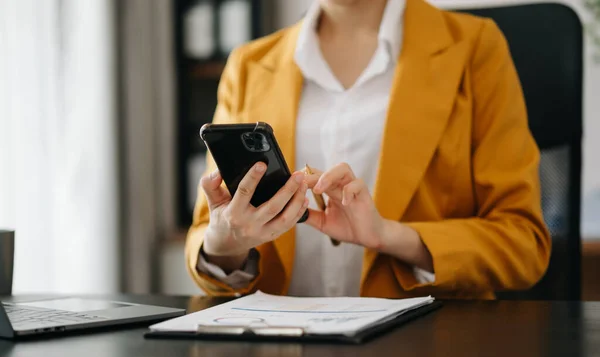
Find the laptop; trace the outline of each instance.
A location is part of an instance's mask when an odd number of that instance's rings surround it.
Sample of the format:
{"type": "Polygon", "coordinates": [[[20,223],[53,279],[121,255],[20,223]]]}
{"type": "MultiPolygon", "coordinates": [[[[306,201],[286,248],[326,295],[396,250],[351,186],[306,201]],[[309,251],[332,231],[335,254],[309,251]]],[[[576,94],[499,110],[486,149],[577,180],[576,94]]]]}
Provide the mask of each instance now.
{"type": "Polygon", "coordinates": [[[185,315],[185,310],[181,309],[163,307],[122,302],[82,298],[58,298],[23,302],[1,302],[0,307],[0,338],[6,338],[10,339],[25,336],[59,333],[71,331],[133,323],[160,320],[185,315]]]}

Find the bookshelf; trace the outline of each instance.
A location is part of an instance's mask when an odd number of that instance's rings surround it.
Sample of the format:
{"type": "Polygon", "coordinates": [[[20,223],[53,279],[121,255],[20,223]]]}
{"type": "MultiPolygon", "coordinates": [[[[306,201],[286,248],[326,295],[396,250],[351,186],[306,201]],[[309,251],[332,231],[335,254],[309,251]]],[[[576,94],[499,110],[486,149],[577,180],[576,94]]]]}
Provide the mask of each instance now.
{"type": "Polygon", "coordinates": [[[177,210],[177,225],[184,230],[191,222],[193,206],[195,200],[198,180],[204,169],[204,160],[206,148],[199,138],[198,134],[202,125],[211,121],[217,102],[217,90],[220,78],[226,62],[229,48],[234,44],[239,45],[235,40],[243,42],[265,35],[273,31],[274,0],[174,0],[174,38],[176,95],[176,122],[177,210]],[[206,56],[197,56],[198,51],[194,52],[189,48],[202,50],[212,47],[213,52],[206,56]],[[198,17],[200,6],[205,13],[198,17]],[[213,44],[207,46],[201,41],[206,41],[213,44]],[[197,36],[191,42],[189,36],[197,36]],[[206,12],[206,8],[210,8],[212,12],[206,12]],[[211,13],[211,18],[207,17],[207,13],[211,13]],[[190,20],[193,15],[195,19],[190,20]]]}

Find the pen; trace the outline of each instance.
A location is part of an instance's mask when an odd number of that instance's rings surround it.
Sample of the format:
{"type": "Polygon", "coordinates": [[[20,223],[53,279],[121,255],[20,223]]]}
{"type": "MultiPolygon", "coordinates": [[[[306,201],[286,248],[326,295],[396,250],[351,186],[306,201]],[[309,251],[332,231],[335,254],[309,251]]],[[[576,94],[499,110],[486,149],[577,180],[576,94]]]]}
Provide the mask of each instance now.
{"type": "MultiPolygon", "coordinates": [[[[324,212],[326,208],[326,205],[322,194],[315,194],[313,191],[313,197],[319,209],[324,212]]],[[[308,165],[309,164],[305,164],[305,170],[306,174],[310,175],[314,174],[313,173],[311,169],[308,165]]],[[[339,246],[340,242],[330,237],[331,243],[335,246],[339,246]]]]}

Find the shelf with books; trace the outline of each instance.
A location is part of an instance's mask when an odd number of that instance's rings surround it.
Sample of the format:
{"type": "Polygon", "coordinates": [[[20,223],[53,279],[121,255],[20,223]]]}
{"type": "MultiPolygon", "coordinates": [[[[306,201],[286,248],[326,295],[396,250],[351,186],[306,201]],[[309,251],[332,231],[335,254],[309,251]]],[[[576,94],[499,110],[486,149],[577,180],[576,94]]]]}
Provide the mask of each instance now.
{"type": "Polygon", "coordinates": [[[193,207],[196,197],[198,179],[204,171],[204,161],[206,150],[198,135],[202,125],[211,121],[217,104],[217,90],[220,78],[228,56],[232,49],[242,44],[272,31],[269,15],[273,12],[273,0],[175,0],[174,22],[177,98],[177,210],[178,224],[184,228],[191,223],[193,207]]]}

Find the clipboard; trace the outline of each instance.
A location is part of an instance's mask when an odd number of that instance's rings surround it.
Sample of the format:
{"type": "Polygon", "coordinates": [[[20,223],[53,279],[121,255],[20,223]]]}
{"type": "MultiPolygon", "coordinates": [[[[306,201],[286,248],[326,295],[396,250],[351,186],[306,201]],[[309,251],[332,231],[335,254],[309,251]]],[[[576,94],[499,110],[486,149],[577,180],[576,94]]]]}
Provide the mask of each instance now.
{"type": "Polygon", "coordinates": [[[177,332],[149,331],[144,334],[145,339],[193,339],[204,340],[274,342],[319,343],[350,344],[361,344],[397,327],[401,326],[436,310],[442,306],[442,302],[436,300],[431,303],[403,313],[389,320],[359,331],[353,335],[335,334],[307,334],[301,327],[249,326],[199,326],[197,332],[177,332]]]}

